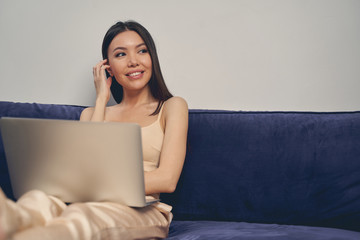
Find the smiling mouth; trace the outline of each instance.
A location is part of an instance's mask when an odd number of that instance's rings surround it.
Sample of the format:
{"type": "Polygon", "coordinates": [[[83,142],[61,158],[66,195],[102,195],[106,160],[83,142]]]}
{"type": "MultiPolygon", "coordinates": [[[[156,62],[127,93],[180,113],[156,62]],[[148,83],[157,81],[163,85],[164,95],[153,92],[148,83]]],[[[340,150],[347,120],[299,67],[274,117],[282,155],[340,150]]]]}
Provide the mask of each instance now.
{"type": "Polygon", "coordinates": [[[138,71],[140,72],[135,72],[128,74],[125,75],[127,76],[134,77],[139,75],[145,72],[143,71],[138,71]]]}

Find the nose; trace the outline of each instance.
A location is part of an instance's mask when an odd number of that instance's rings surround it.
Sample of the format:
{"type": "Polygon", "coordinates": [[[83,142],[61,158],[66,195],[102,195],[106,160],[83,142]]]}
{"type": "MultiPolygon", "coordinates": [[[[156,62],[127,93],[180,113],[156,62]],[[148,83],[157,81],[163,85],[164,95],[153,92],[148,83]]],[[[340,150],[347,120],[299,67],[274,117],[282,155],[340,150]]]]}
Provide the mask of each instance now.
{"type": "Polygon", "coordinates": [[[128,67],[133,67],[138,66],[138,60],[136,54],[129,54],[128,67]]]}

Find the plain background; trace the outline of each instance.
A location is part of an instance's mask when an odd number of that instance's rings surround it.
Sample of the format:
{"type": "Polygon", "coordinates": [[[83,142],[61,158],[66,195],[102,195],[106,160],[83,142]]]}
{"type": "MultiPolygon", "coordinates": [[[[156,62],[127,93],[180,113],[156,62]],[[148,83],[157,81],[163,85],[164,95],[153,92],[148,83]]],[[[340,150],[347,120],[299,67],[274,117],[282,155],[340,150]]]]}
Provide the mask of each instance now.
{"type": "Polygon", "coordinates": [[[94,105],[95,95],[91,69],[101,58],[101,43],[106,30],[117,21],[130,19],[138,21],[148,29],[155,40],[164,77],[171,92],[187,99],[190,108],[215,109],[280,111],[345,111],[360,110],[360,0],[152,0],[121,1],[117,0],[0,0],[0,101],[11,101],[85,105],[94,105]]]}

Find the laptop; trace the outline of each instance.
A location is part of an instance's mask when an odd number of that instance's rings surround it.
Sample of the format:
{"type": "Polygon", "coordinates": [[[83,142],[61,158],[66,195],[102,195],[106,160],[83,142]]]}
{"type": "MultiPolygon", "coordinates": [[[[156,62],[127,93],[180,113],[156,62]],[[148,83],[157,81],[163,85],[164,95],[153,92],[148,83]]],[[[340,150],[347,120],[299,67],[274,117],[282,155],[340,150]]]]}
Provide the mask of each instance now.
{"type": "Polygon", "coordinates": [[[17,199],[29,190],[38,189],[49,195],[56,196],[65,202],[106,201],[118,202],[133,207],[143,207],[158,201],[153,199],[146,201],[144,182],[141,130],[140,125],[133,123],[125,123],[109,122],[105,123],[95,122],[83,122],[71,120],[59,120],[3,117],[0,121],[1,131],[13,192],[17,199]]]}

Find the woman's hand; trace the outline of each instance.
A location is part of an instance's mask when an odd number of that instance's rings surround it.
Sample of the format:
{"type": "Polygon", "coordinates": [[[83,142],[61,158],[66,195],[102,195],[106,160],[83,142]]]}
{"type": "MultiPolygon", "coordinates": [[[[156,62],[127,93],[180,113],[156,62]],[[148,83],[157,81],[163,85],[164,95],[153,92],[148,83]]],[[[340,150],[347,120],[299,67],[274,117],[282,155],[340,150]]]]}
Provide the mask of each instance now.
{"type": "Polygon", "coordinates": [[[110,66],[106,64],[108,59],[104,59],[106,60],[101,61],[96,65],[93,67],[94,85],[95,83],[96,93],[96,99],[102,102],[106,105],[110,98],[110,94],[111,94],[110,88],[112,81],[112,77],[106,78],[105,70],[110,68],[110,66]]]}
{"type": "Polygon", "coordinates": [[[96,90],[96,100],[95,107],[91,108],[87,108],[83,110],[80,117],[80,121],[94,121],[101,122],[105,120],[106,106],[110,98],[111,93],[110,88],[112,81],[112,77],[106,78],[105,70],[110,68],[110,66],[106,64],[108,60],[102,60],[97,65],[93,67],[94,82],[96,90]]]}

